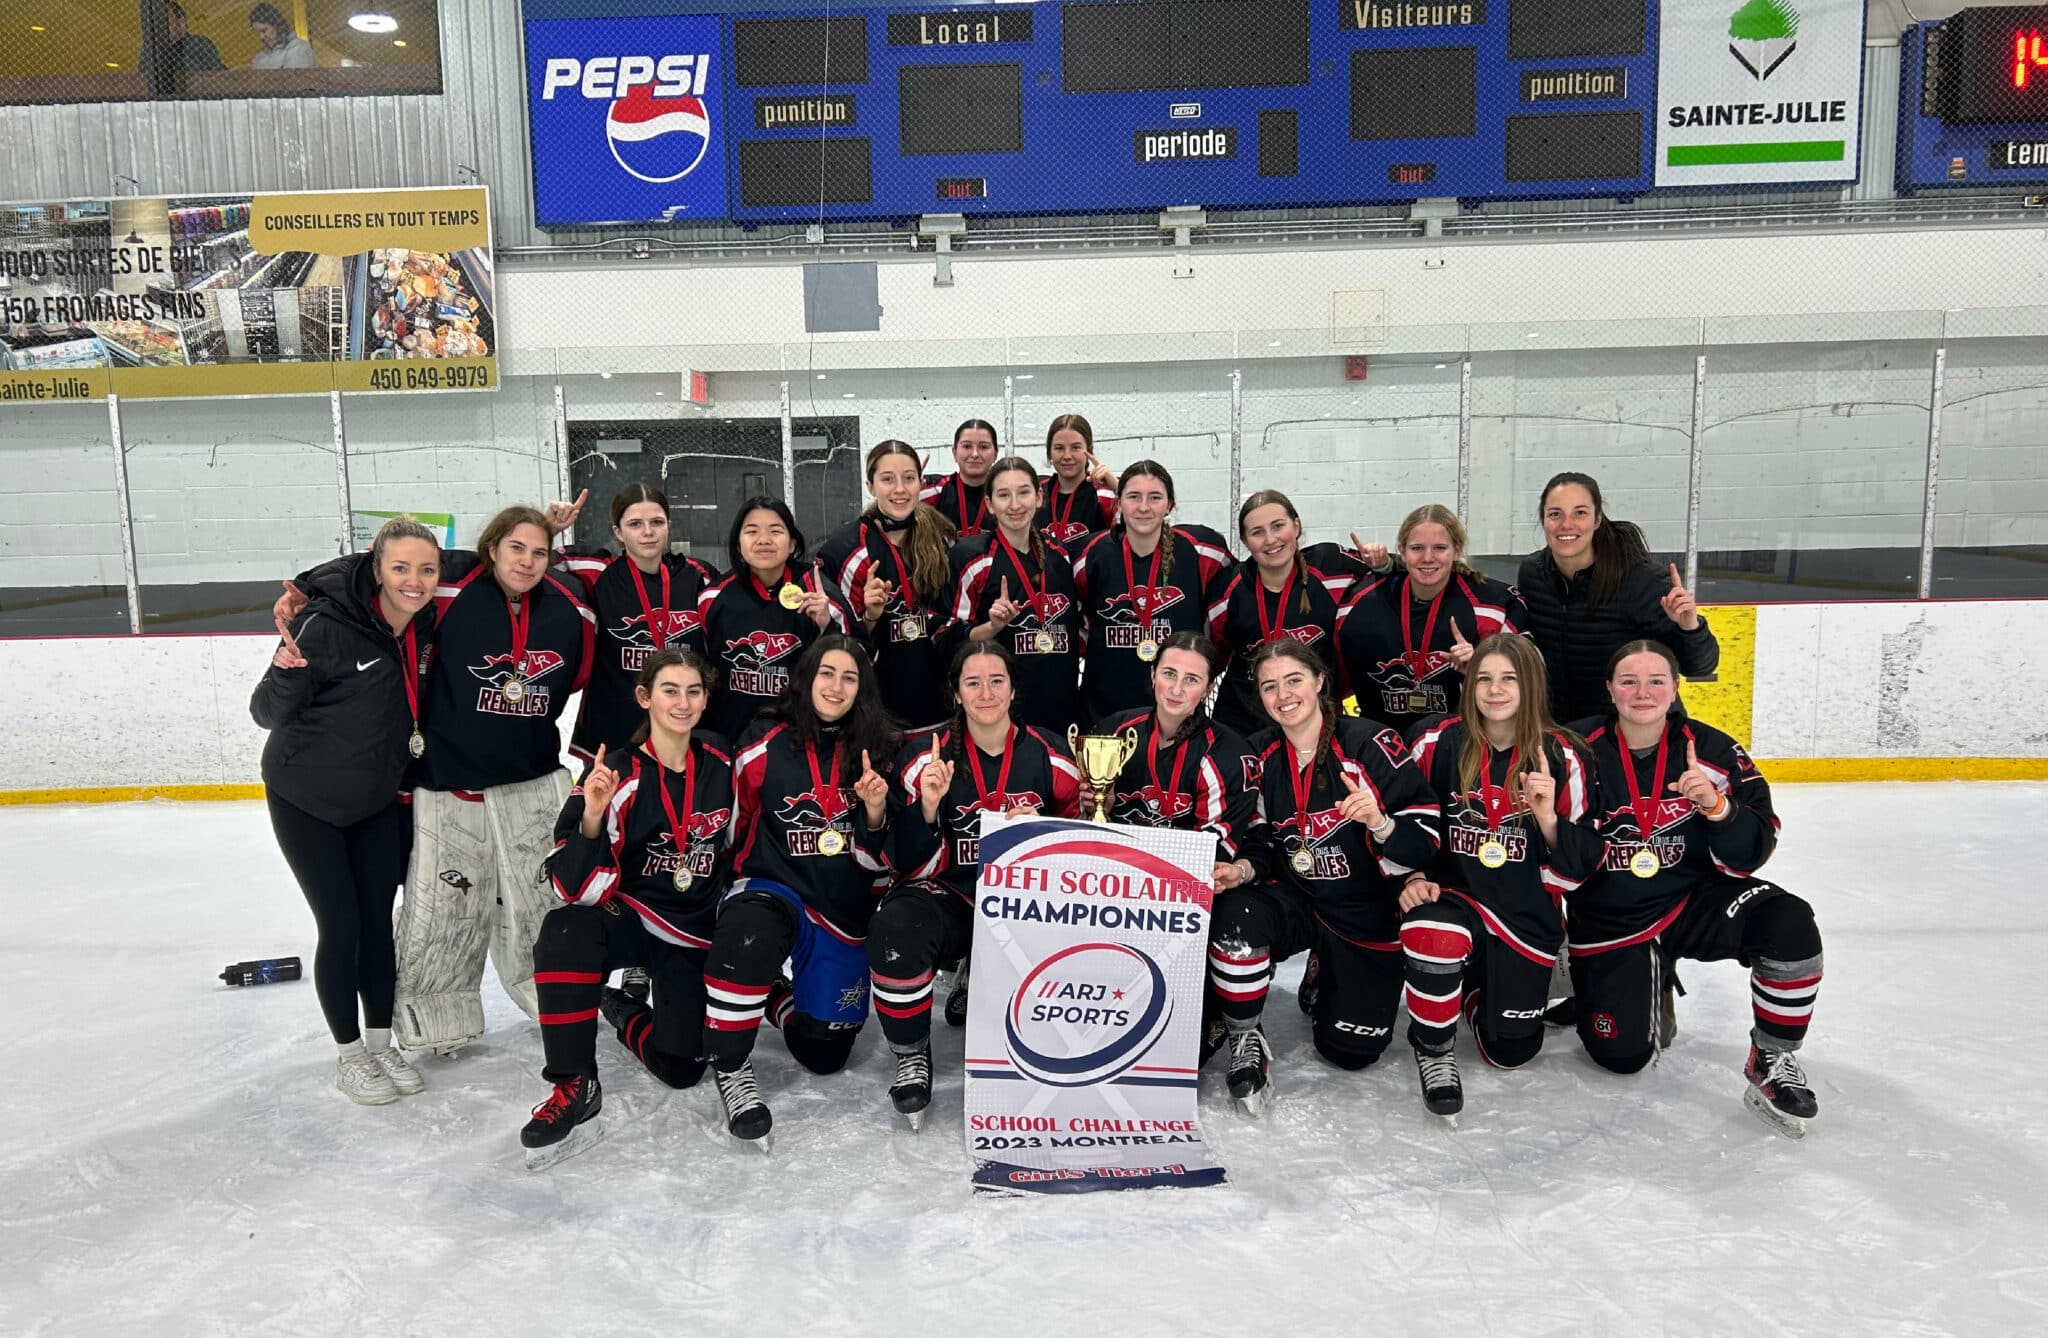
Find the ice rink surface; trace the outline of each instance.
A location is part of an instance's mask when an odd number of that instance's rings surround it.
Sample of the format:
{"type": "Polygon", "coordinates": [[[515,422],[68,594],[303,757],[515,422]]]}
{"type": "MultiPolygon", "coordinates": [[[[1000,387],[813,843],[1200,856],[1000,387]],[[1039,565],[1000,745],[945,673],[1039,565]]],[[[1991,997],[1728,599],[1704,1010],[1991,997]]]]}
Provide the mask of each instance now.
{"type": "Polygon", "coordinates": [[[1231,1183],[1218,1189],[993,1200],[972,1196],[960,1126],[961,1032],[939,1028],[939,1096],[922,1135],[888,1112],[886,1049],[870,1026],[844,1075],[802,1076],[766,1029],[757,1064],[778,1123],[772,1158],[722,1144],[712,1089],[668,1092],[601,1034],[607,1138],[591,1151],[538,1174],[523,1168],[516,1133],[544,1088],[537,1031],[487,979],[488,1035],[459,1058],[421,1061],[430,1090],[385,1108],[356,1108],[332,1089],[334,1058],[309,982],[231,991],[214,979],[229,961],[312,951],[311,918],[278,857],[260,804],[155,804],[0,809],[6,931],[0,949],[12,1084],[0,1160],[0,1335],[662,1335],[1168,1334],[2011,1334],[2048,1332],[2048,1075],[2039,1034],[2048,1009],[2048,891],[2038,869],[2048,785],[1781,786],[1785,839],[1767,874],[1817,905],[1828,970],[1805,1058],[1822,1110],[1803,1143],[1780,1138],[1742,1108],[1747,982],[1735,964],[1688,965],[1676,1048],[1633,1079],[1598,1071],[1563,1031],[1525,1071],[1497,1074],[1462,1045],[1468,1107],[1454,1130],[1424,1113],[1405,1043],[1362,1075],[1322,1065],[1292,1000],[1300,960],[1285,968],[1268,1013],[1280,1099],[1259,1122],[1235,1115],[1216,1070],[1205,1075],[1200,1108],[1231,1183]]]}

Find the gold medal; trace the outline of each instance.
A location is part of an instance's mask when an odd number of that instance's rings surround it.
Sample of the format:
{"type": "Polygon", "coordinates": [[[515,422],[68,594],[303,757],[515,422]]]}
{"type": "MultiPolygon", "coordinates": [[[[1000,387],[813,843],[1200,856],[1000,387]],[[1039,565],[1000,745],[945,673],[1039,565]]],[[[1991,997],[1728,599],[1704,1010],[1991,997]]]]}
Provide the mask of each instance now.
{"type": "Polygon", "coordinates": [[[407,745],[409,753],[415,759],[422,757],[426,749],[426,743],[421,732],[415,727],[411,733],[407,745]]]}
{"type": "Polygon", "coordinates": [[[1429,698],[1426,692],[1417,690],[1408,695],[1408,709],[1412,712],[1423,712],[1429,710],[1429,698]]]}
{"type": "Polygon", "coordinates": [[[1639,849],[1631,856],[1628,866],[1631,873],[1638,878],[1647,879],[1654,877],[1662,870],[1662,861],[1654,849],[1646,846],[1639,849]]]}
{"type": "Polygon", "coordinates": [[[688,891],[694,880],[693,875],[689,869],[679,864],[674,871],[672,879],[674,888],[679,892],[688,891]]]}
{"type": "Polygon", "coordinates": [[[898,621],[899,636],[902,640],[909,641],[918,640],[923,634],[925,628],[921,617],[905,617],[898,621]]]}
{"type": "Polygon", "coordinates": [[[1033,646],[1037,653],[1046,654],[1051,654],[1055,650],[1056,641],[1053,633],[1048,630],[1041,630],[1034,635],[1033,646]]]}
{"type": "Polygon", "coordinates": [[[526,693],[526,685],[521,677],[511,676],[501,686],[501,695],[507,702],[516,703],[523,699],[526,693]]]}
{"type": "Polygon", "coordinates": [[[1149,663],[1157,659],[1160,650],[1159,643],[1155,640],[1149,637],[1140,641],[1136,649],[1137,656],[1141,661],[1149,663]]]}
{"type": "Polygon", "coordinates": [[[800,586],[792,582],[787,582],[780,587],[777,594],[778,603],[785,609],[794,611],[800,608],[804,600],[805,593],[800,586]]]}
{"type": "Polygon", "coordinates": [[[1297,874],[1308,875],[1313,870],[1314,862],[1311,852],[1305,848],[1294,850],[1289,859],[1290,866],[1297,874]]]}
{"type": "Polygon", "coordinates": [[[846,840],[840,832],[833,828],[827,828],[820,833],[817,843],[818,853],[829,857],[841,854],[846,847],[846,840]]]}
{"type": "Polygon", "coordinates": [[[1490,870],[1500,868],[1508,862],[1508,853],[1505,844],[1497,839],[1489,839],[1480,845],[1477,857],[1482,866],[1490,870]]]}

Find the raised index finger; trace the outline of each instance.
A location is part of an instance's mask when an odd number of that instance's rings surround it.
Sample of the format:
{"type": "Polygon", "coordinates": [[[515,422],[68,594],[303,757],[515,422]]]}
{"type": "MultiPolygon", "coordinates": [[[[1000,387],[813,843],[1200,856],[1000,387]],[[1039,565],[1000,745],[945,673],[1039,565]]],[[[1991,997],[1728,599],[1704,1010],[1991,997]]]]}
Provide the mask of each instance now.
{"type": "Polygon", "coordinates": [[[1699,763],[1694,742],[1688,735],[1687,744],[1687,764],[1690,769],[1698,769],[1699,763]]]}
{"type": "Polygon", "coordinates": [[[1536,753],[1536,762],[1534,770],[1535,774],[1547,777],[1550,775],[1547,750],[1539,747],[1536,753]]]}
{"type": "Polygon", "coordinates": [[[1669,565],[1669,570],[1671,585],[1674,590],[1680,590],[1684,589],[1682,578],[1679,570],[1674,563],[1669,565]]]}
{"type": "Polygon", "coordinates": [[[861,756],[863,773],[867,774],[872,772],[872,767],[868,750],[863,749],[861,756]]]}

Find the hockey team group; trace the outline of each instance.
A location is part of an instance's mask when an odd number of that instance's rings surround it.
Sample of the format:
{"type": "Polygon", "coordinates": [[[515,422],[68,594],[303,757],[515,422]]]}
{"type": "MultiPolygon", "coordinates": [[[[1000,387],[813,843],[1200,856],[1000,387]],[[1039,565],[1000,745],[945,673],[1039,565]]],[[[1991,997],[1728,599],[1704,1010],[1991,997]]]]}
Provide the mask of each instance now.
{"type": "Polygon", "coordinates": [[[1462,1025],[1492,1067],[1529,1064],[1552,1026],[1569,1026],[1603,1069],[1633,1075],[1675,1039],[1678,962],[1736,960],[1749,970],[1753,1015],[1744,1102],[1777,1131],[1799,1137],[1817,1102],[1798,1060],[1822,975],[1822,946],[1809,903],[1758,875],[1779,838],[1769,786],[1736,738],[1684,711],[1679,681],[1715,669],[1717,642],[1675,567],[1655,564],[1636,525],[1607,516],[1593,478],[1560,473],[1535,500],[1545,540],[1510,587],[1466,564],[1464,525],[1443,505],[1417,507],[1388,544],[1309,542],[1287,495],[1255,491],[1237,509],[1241,562],[1212,528],[1174,521],[1174,480],[1156,461],[1107,472],[1083,417],[1054,420],[1041,466],[1000,449],[988,422],[960,425],[951,474],[927,475],[918,449],[887,440],[866,453],[867,507],[815,547],[779,498],[751,497],[732,516],[724,570],[671,552],[669,500],[638,482],[612,497],[608,548],[561,545],[586,500],[502,509],[467,551],[443,551],[424,525],[392,519],[369,548],[300,574],[277,603],[280,643],[253,697],[272,827],[318,923],[315,988],[339,1051],[336,1086],[365,1105],[422,1091],[428,1063],[481,1037],[483,960],[539,1029],[548,1092],[520,1133],[529,1166],[550,1165],[600,1134],[599,1020],[659,1082],[688,1089],[710,1073],[728,1133],[765,1148],[773,1118],[749,1058],[764,1020],[807,1071],[842,1069],[872,1008],[894,1061],[890,1101],[915,1127],[932,1099],[931,1013],[964,1021],[982,814],[1079,816],[1212,832],[1217,841],[1201,1063],[1222,1057],[1232,1098],[1256,1114],[1273,1087],[1265,1005],[1277,962],[1308,954],[1298,1001],[1323,1061],[1361,1070],[1404,1028],[1428,1111],[1452,1117],[1466,1099],[1453,1044],[1462,1025]],[[1094,794],[1070,754],[1071,730],[1136,742],[1110,790],[1094,794]],[[563,767],[558,719],[580,690],[572,741],[581,780],[563,767]]]}

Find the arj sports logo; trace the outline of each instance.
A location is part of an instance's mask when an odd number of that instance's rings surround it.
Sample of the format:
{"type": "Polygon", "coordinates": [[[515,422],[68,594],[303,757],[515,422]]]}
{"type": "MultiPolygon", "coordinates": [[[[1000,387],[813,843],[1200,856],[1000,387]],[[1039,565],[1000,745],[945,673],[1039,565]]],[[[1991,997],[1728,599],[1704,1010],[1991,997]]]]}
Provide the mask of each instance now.
{"type": "Polygon", "coordinates": [[[1796,37],[1800,23],[1798,11],[1783,0],[1749,0],[1731,15],[1729,23],[1729,52],[1758,81],[1768,79],[1797,48],[1796,37]]]}
{"type": "Polygon", "coordinates": [[[1005,1012],[1006,1049],[1018,1071],[1049,1086],[1077,1087],[1109,1082],[1139,1065],[1165,1036],[1172,1021],[1172,1003],[1162,969],[1149,955],[1131,946],[1097,941],[1069,946],[1044,959],[1022,976],[1005,1012]]]}
{"type": "Polygon", "coordinates": [[[712,61],[708,53],[692,54],[599,56],[584,60],[566,56],[548,60],[543,74],[542,101],[577,95],[586,101],[609,101],[605,131],[608,148],[621,169],[642,182],[661,185],[690,175],[705,159],[712,140],[711,119],[704,97],[712,61]]]}

